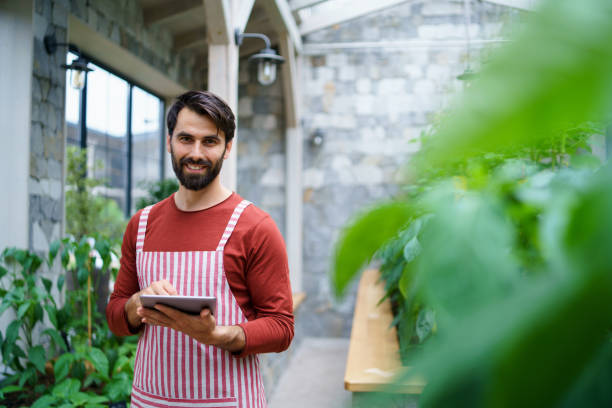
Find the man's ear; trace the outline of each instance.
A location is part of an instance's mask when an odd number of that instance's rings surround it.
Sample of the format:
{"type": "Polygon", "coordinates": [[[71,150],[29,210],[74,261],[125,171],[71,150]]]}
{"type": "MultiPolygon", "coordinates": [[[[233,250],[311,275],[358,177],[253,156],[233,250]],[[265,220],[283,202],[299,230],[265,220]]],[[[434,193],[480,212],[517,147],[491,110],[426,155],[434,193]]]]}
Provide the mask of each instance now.
{"type": "Polygon", "coordinates": [[[170,134],[167,134],[166,137],[166,144],[167,152],[170,153],[171,153],[171,149],[170,142],[171,138],[170,134]]]}
{"type": "Polygon", "coordinates": [[[233,139],[226,144],[226,145],[224,157],[224,160],[227,160],[231,151],[231,150],[233,143],[233,139]]]}

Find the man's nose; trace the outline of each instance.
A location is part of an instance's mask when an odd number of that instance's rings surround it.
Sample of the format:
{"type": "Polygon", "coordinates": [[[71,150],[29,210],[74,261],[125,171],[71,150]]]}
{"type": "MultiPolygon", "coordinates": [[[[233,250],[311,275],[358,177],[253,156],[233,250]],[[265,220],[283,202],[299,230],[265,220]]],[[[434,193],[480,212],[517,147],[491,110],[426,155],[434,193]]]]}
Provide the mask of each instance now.
{"type": "Polygon", "coordinates": [[[205,156],[204,151],[205,151],[203,143],[197,140],[191,145],[191,150],[189,155],[191,158],[198,159],[203,159],[205,156]]]}

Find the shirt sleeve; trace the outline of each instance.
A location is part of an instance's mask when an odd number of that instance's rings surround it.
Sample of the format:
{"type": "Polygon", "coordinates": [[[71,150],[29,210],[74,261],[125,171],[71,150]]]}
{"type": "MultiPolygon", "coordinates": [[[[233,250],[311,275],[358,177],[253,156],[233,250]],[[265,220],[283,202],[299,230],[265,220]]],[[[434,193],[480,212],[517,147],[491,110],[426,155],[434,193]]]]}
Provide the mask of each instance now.
{"type": "Polygon", "coordinates": [[[247,252],[246,273],[246,281],[250,295],[252,306],[256,314],[256,318],[240,325],[245,332],[246,342],[245,348],[237,355],[241,357],[255,353],[278,352],[286,350],[292,341],[294,333],[294,324],[292,290],[290,284],[287,255],[283,238],[273,220],[268,215],[253,228],[245,237],[247,252]]]}
{"type": "Polygon", "coordinates": [[[136,332],[131,331],[128,323],[127,314],[125,310],[125,304],[132,295],[140,290],[137,274],[136,263],[136,239],[139,217],[140,219],[140,210],[129,222],[123,237],[121,252],[120,268],[106,310],[107,321],[110,329],[116,336],[124,336],[136,334],[136,332]]]}

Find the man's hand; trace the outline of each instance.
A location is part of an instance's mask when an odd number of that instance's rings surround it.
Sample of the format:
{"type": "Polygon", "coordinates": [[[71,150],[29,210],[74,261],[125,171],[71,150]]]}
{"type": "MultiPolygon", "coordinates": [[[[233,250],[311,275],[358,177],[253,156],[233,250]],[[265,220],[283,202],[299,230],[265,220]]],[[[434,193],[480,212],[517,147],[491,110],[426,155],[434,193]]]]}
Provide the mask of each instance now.
{"type": "Polygon", "coordinates": [[[245,347],[246,341],[243,329],[239,326],[220,326],[216,325],[216,320],[208,308],[203,309],[199,315],[191,315],[165,305],[157,304],[155,310],[142,307],[138,307],[138,315],[142,317],[142,322],[148,324],[168,327],[186,334],[201,343],[216,346],[223,349],[234,352],[240,351],[245,347]]]}
{"type": "Polygon", "coordinates": [[[140,301],[140,294],[165,295],[176,295],[178,294],[174,287],[166,280],[161,280],[152,283],[150,286],[132,295],[125,305],[125,308],[127,315],[130,328],[135,333],[142,324],[142,317],[137,312],[138,309],[143,307],[140,301]]]}

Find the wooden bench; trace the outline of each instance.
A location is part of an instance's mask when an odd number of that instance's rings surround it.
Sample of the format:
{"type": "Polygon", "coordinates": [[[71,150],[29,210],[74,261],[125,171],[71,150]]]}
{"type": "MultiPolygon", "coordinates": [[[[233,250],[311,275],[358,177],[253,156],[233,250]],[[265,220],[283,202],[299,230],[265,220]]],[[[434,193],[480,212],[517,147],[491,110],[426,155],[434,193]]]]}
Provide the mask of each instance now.
{"type": "MultiPolygon", "coordinates": [[[[353,392],[353,401],[357,402],[355,397],[363,393],[380,392],[382,387],[392,382],[395,376],[402,368],[399,352],[399,346],[395,327],[390,327],[393,319],[390,301],[386,300],[379,305],[379,302],[385,294],[383,282],[378,282],[380,275],[376,268],[364,271],[360,281],[357,295],[344,380],[346,390],[353,392]]],[[[423,380],[412,379],[401,383],[399,388],[393,391],[401,394],[420,394],[425,384],[423,380]]],[[[415,400],[415,396],[410,399],[415,400]]]]}
{"type": "Polygon", "coordinates": [[[293,295],[293,311],[295,312],[303,301],[305,300],[306,296],[307,295],[303,292],[295,292],[291,295],[293,295]]]}

